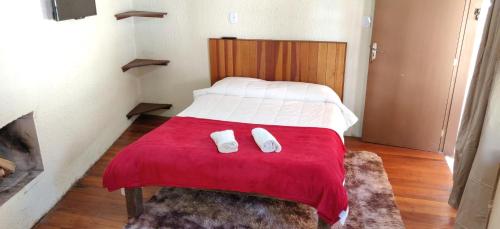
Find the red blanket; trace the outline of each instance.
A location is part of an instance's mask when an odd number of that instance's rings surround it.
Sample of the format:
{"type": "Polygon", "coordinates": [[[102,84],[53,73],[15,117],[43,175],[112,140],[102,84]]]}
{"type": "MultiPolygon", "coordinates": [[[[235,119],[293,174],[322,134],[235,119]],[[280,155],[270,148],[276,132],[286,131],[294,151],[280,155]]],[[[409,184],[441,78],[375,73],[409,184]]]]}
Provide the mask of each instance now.
{"type": "Polygon", "coordinates": [[[175,117],[127,147],[115,157],[106,169],[103,179],[104,186],[110,191],[125,188],[149,186],[165,186],[200,189],[231,191],[259,194],[276,198],[299,202],[315,207],[319,215],[327,222],[333,225],[339,218],[339,213],[347,208],[347,193],[343,186],[344,174],[343,163],[345,148],[338,134],[332,130],[320,128],[294,127],[250,124],[181,117],[175,117]],[[251,136],[251,128],[263,127],[272,133],[283,147],[281,153],[266,154],[261,152],[251,136]],[[211,132],[232,129],[239,144],[239,152],[231,154],[218,153],[216,146],[209,136],[211,132]]]}

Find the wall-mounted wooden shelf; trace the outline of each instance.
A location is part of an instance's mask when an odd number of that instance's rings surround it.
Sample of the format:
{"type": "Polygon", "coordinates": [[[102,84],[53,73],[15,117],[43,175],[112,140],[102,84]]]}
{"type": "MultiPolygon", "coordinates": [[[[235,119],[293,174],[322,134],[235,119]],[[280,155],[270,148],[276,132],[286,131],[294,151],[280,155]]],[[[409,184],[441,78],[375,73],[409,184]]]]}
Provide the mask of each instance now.
{"type": "Polygon", "coordinates": [[[163,17],[168,14],[165,12],[159,12],[141,11],[130,11],[121,13],[115,15],[116,19],[119,20],[124,19],[130,17],[142,17],[159,18],[163,18],[163,17]]]}
{"type": "Polygon", "coordinates": [[[122,71],[125,72],[129,70],[130,69],[140,67],[156,65],[161,66],[166,66],[171,62],[168,60],[162,60],[144,59],[135,59],[122,67],[122,71]]]}
{"type": "Polygon", "coordinates": [[[139,115],[144,113],[153,111],[157,110],[166,109],[170,109],[172,106],[172,104],[164,104],[146,103],[141,103],[139,104],[127,114],[127,118],[129,119],[133,117],[135,115],[139,115]]]}

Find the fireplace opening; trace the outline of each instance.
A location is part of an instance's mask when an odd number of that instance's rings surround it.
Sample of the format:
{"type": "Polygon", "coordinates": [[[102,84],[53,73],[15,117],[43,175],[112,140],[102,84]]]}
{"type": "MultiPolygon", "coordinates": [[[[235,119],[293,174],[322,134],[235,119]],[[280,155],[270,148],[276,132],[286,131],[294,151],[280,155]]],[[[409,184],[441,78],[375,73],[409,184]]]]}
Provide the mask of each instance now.
{"type": "Polygon", "coordinates": [[[43,165],[38,140],[33,116],[33,112],[21,117],[1,128],[0,129],[0,206],[22,189],[26,185],[36,177],[43,171],[43,165]]]}

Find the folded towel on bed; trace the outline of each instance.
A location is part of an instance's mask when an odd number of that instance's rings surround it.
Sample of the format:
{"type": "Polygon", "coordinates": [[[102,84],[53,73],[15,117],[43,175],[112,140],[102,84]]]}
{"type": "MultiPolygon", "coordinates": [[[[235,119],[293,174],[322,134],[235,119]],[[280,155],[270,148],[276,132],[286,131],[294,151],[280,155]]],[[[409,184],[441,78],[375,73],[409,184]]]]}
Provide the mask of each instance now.
{"type": "Polygon", "coordinates": [[[233,130],[224,130],[226,131],[212,132],[210,136],[213,140],[217,146],[219,152],[222,153],[233,153],[238,151],[238,143],[235,138],[233,130]]]}
{"type": "Polygon", "coordinates": [[[280,152],[282,148],[280,144],[276,139],[270,132],[265,129],[261,128],[255,128],[253,129],[252,130],[252,135],[255,141],[261,150],[262,151],[266,153],[276,152],[280,152]]]}

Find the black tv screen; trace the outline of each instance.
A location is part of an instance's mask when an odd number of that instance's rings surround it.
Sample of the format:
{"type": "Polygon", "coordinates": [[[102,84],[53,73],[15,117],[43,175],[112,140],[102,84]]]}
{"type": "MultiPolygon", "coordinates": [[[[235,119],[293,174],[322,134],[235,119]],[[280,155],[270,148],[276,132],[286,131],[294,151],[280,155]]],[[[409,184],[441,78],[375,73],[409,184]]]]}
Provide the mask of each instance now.
{"type": "Polygon", "coordinates": [[[53,6],[53,11],[54,19],[58,21],[66,20],[71,19],[80,19],[88,16],[97,15],[95,0],[52,0],[53,6]]]}

